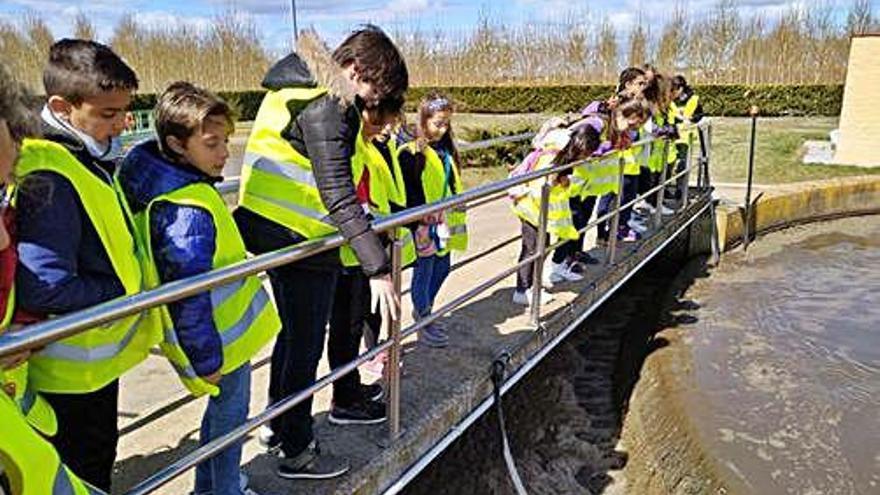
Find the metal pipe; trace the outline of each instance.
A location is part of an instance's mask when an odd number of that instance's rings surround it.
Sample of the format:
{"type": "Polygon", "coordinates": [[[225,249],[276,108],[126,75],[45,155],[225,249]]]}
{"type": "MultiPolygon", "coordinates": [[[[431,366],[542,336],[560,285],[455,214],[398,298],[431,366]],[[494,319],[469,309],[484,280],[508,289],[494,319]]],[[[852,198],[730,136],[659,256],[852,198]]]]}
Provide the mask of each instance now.
{"type": "Polygon", "coordinates": [[[747,182],[745,201],[745,215],[743,229],[743,250],[746,251],[750,242],[751,232],[750,234],[752,210],[751,198],[753,182],[754,166],[756,147],[756,127],[758,111],[758,107],[753,105],[750,109],[751,123],[751,130],[747,182]]]}
{"type": "MultiPolygon", "coordinates": [[[[383,315],[383,318],[391,317],[391,324],[389,337],[392,343],[389,353],[386,367],[388,378],[387,382],[389,395],[387,404],[389,425],[389,435],[392,442],[400,436],[400,404],[401,400],[400,379],[401,333],[401,305],[397,304],[393,315],[383,315]]],[[[392,245],[392,279],[394,292],[400,299],[401,291],[402,247],[403,243],[400,239],[395,239],[392,245]]]]}
{"type": "Polygon", "coordinates": [[[606,265],[613,265],[615,260],[618,233],[619,229],[621,204],[624,187],[625,173],[624,175],[625,165],[625,158],[622,153],[619,158],[618,189],[614,199],[613,215],[609,229],[607,250],[606,259],[606,265]]]}
{"type": "Polygon", "coordinates": [[[533,277],[531,290],[532,296],[530,311],[530,323],[537,329],[540,322],[541,293],[543,292],[543,269],[546,256],[546,248],[548,233],[549,200],[551,188],[550,182],[552,178],[546,177],[541,189],[541,197],[539,217],[538,233],[536,251],[539,255],[533,266],[533,277]]]}
{"type": "Polygon", "coordinates": [[[669,141],[668,139],[663,142],[661,181],[663,187],[659,188],[656,194],[654,216],[653,220],[654,228],[659,228],[662,224],[662,210],[664,206],[664,193],[666,185],[666,178],[669,173],[668,161],[669,151],[669,141]]]}
{"type": "Polygon", "coordinates": [[[688,201],[690,172],[692,164],[693,150],[693,145],[694,137],[693,133],[689,133],[688,138],[688,146],[685,158],[685,177],[679,181],[679,186],[681,190],[680,194],[681,200],[681,208],[687,207],[688,201]]]}

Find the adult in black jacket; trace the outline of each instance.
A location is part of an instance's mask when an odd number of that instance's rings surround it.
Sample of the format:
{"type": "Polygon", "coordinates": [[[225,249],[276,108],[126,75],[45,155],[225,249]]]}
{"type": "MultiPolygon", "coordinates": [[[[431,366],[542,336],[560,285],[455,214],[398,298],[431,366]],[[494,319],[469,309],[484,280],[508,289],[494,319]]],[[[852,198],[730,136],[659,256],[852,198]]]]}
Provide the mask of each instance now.
{"type": "MultiPolygon", "coordinates": [[[[290,54],[272,67],[264,78],[263,85],[269,91],[320,86],[329,89],[325,95],[306,102],[293,100],[287,105],[292,118],[280,134],[296,151],[310,160],[315,183],[331,223],[337,227],[353,249],[370,284],[373,301],[389,312],[400,303],[391,286],[389,257],[378,234],[372,230],[368,216],[357,200],[352,173],[351,160],[360,126],[360,111],[381,107],[401,107],[408,84],[408,74],[404,60],[389,38],[378,28],[368,26],[349,36],[331,55],[312,32],[301,36],[296,53],[290,54]]],[[[269,394],[270,402],[281,400],[314,383],[338,277],[342,269],[338,252],[334,250],[311,259],[270,270],[269,274],[283,326],[273,351],[269,394]]],[[[272,435],[262,435],[270,447],[280,447],[285,456],[277,472],[280,477],[318,479],[342,475],[348,468],[347,463],[320,451],[312,431],[311,400],[307,400],[272,422],[272,435]]],[[[248,251],[261,254],[306,241],[302,235],[245,207],[239,207],[234,214],[248,251]]],[[[332,344],[327,352],[334,356],[342,351],[332,344]]]]}

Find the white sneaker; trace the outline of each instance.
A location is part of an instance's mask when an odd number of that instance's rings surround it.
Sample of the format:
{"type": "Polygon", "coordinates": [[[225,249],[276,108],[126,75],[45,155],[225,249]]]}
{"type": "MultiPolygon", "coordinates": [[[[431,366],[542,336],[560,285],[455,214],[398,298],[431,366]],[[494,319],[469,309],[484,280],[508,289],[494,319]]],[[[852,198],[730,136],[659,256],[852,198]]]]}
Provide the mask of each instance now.
{"type": "MultiPolygon", "coordinates": [[[[524,291],[520,291],[516,290],[513,295],[513,302],[520,305],[527,306],[531,306],[532,300],[532,290],[524,291]]],[[[551,302],[554,298],[554,296],[545,290],[541,289],[540,293],[541,303],[546,303],[551,302]]]]}
{"type": "Polygon", "coordinates": [[[661,206],[661,214],[665,216],[673,215],[676,211],[668,207],[665,204],[661,206]]]}
{"type": "Polygon", "coordinates": [[[639,233],[645,233],[648,229],[647,224],[640,221],[633,217],[627,222],[627,226],[633,230],[639,233]]]}
{"type": "Polygon", "coordinates": [[[635,210],[647,212],[648,215],[653,214],[655,208],[649,203],[643,199],[634,205],[635,210]]]}
{"type": "Polygon", "coordinates": [[[552,269],[550,276],[550,282],[557,283],[569,281],[574,281],[574,282],[583,280],[582,276],[574,272],[569,264],[562,262],[564,263],[551,263],[552,269]]]}

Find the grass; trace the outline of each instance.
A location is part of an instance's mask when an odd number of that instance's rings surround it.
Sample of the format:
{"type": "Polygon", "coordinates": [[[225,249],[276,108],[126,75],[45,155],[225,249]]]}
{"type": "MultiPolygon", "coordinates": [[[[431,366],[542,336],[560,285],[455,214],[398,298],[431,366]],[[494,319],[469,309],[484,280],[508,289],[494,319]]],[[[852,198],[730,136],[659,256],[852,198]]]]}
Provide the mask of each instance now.
{"type": "MultiPolygon", "coordinates": [[[[814,165],[802,164],[803,146],[806,140],[827,140],[829,132],[837,127],[837,119],[825,117],[783,117],[759,119],[757,129],[755,169],[755,182],[761,184],[775,184],[819,180],[837,177],[880,174],[880,167],[872,168],[814,165]]],[[[749,118],[716,118],[713,126],[713,148],[712,179],[716,182],[744,182],[747,176],[750,124],[749,118]]],[[[521,132],[523,123],[530,123],[533,130],[548,116],[539,114],[505,115],[496,116],[463,114],[456,116],[455,125],[463,128],[484,126],[500,133],[521,132]]],[[[467,188],[506,177],[507,171],[505,166],[490,167],[470,167],[463,170],[463,180],[467,188]]]]}
{"type": "MultiPolygon", "coordinates": [[[[880,174],[880,168],[805,165],[801,162],[804,141],[828,139],[828,133],[837,126],[837,119],[824,117],[786,117],[759,119],[758,124],[755,182],[759,184],[789,183],[859,175],[880,174]]],[[[712,178],[714,182],[745,182],[747,174],[750,120],[746,118],[716,118],[713,129],[713,148],[712,178]]],[[[522,132],[535,129],[550,116],[545,114],[516,114],[500,115],[478,114],[457,114],[454,118],[454,126],[459,139],[471,141],[488,137],[522,132]]],[[[511,158],[508,153],[507,163],[491,166],[472,166],[463,168],[462,177],[465,187],[470,188],[507,177],[507,166],[521,156],[514,151],[511,158]]],[[[236,136],[241,138],[240,143],[234,143],[232,162],[240,161],[245,140],[251,123],[241,123],[238,128],[236,136]]],[[[492,153],[480,153],[475,160],[481,163],[497,163],[492,153]]],[[[468,153],[465,158],[473,159],[476,153],[468,153]]]]}

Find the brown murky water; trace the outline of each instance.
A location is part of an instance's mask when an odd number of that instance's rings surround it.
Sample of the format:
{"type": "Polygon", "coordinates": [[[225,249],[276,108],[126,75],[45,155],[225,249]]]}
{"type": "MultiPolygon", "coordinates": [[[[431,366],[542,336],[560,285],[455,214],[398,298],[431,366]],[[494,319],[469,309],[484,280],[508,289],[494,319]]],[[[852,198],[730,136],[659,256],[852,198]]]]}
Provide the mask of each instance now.
{"type": "MultiPolygon", "coordinates": [[[[770,235],[752,246],[748,255],[728,254],[719,269],[708,272],[702,260],[681,263],[651,263],[527,378],[504,400],[513,452],[530,494],[597,493],[635,493],[627,488],[640,476],[657,476],[641,469],[655,461],[633,462],[620,440],[628,411],[640,407],[633,387],[655,386],[656,376],[643,376],[645,360],[671,343],[685,362],[669,393],[681,401],[682,416],[668,419],[691,434],[718,480],[694,475],[670,491],[676,493],[715,493],[721,485],[723,493],[880,494],[880,343],[880,216],[831,221],[770,235]]],[[[490,413],[406,489],[409,494],[448,493],[513,493],[501,461],[496,420],[490,413]]],[[[644,449],[633,449],[633,455],[643,455],[644,449]]]]}
{"type": "Polygon", "coordinates": [[[880,493],[880,217],[864,217],[831,222],[766,237],[746,256],[739,255],[725,262],[734,264],[711,276],[711,283],[692,292],[700,302],[699,322],[687,340],[693,357],[694,388],[684,394],[688,402],[697,405],[690,417],[711,457],[717,458],[733,486],[746,493],[812,493],[819,494],[880,493]]]}

